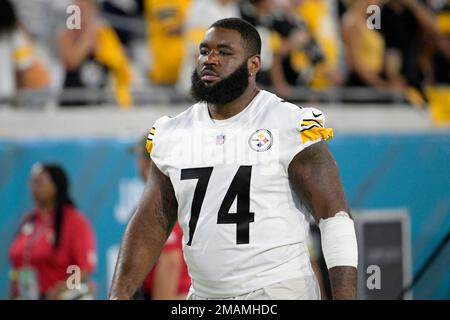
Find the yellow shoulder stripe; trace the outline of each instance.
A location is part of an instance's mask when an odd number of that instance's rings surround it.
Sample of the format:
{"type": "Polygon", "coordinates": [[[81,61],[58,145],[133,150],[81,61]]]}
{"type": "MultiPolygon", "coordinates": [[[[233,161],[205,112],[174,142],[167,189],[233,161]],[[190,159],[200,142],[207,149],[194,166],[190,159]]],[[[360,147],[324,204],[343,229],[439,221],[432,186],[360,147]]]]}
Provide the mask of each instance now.
{"type": "Polygon", "coordinates": [[[153,145],[153,141],[152,141],[148,139],[147,138],[146,145],[146,149],[149,154],[150,156],[152,151],[153,145]]]}
{"type": "Polygon", "coordinates": [[[333,129],[331,128],[325,128],[317,126],[314,126],[309,129],[302,130],[300,134],[302,143],[304,143],[308,141],[313,141],[319,139],[323,139],[326,141],[330,140],[333,136],[333,129]]]}

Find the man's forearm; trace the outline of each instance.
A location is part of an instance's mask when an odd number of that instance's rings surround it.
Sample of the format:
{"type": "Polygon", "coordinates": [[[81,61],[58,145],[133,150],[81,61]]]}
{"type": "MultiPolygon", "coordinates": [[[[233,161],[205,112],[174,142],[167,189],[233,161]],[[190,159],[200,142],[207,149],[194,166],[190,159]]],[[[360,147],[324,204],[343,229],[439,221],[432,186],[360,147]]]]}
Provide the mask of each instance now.
{"type": "Polygon", "coordinates": [[[333,299],[356,299],[358,254],[357,241],[353,222],[348,213],[341,211],[332,217],[327,219],[321,219],[319,225],[321,233],[321,239],[323,255],[329,270],[333,299]]]}
{"type": "Polygon", "coordinates": [[[332,294],[332,298],[335,300],[352,299],[356,299],[357,295],[356,293],[357,289],[357,269],[353,267],[349,266],[337,266],[329,269],[329,275],[331,284],[332,294]]]}
{"type": "Polygon", "coordinates": [[[321,233],[321,240],[324,257],[329,270],[333,299],[356,299],[357,244],[353,221],[351,218],[336,164],[324,141],[320,142],[307,148],[298,154],[291,163],[289,170],[291,185],[318,222],[321,233]]]}

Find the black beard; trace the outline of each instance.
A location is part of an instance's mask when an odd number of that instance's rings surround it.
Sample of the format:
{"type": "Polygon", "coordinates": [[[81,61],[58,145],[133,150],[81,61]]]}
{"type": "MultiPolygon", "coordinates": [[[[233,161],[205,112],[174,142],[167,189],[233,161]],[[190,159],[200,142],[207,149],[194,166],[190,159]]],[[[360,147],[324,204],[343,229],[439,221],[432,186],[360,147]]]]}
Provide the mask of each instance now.
{"type": "Polygon", "coordinates": [[[196,70],[193,71],[191,78],[191,88],[190,93],[196,102],[204,102],[216,105],[223,105],[232,101],[240,97],[249,86],[247,61],[245,61],[240,67],[226,78],[217,82],[217,83],[211,86],[206,86],[204,82],[200,78],[196,70]]]}

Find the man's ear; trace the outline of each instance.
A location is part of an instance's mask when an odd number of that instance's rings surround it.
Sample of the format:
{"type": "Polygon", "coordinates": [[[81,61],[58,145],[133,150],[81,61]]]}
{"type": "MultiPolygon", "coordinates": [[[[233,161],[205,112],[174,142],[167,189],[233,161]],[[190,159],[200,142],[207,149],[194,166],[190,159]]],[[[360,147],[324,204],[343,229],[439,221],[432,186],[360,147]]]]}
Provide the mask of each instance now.
{"type": "Polygon", "coordinates": [[[250,57],[247,62],[247,66],[249,71],[249,77],[253,77],[257,75],[255,74],[260,70],[261,64],[261,58],[259,54],[257,54],[250,57]]]}

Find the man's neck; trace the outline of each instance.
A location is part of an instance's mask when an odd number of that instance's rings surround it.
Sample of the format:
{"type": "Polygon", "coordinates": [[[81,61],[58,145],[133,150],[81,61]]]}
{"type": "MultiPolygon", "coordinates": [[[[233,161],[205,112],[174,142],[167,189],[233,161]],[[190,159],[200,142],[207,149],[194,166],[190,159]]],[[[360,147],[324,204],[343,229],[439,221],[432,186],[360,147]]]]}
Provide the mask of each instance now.
{"type": "Polygon", "coordinates": [[[244,110],[254,98],[259,91],[254,83],[249,85],[242,95],[238,98],[228,103],[221,105],[208,104],[208,108],[211,118],[217,120],[224,120],[232,117],[244,110]]]}

